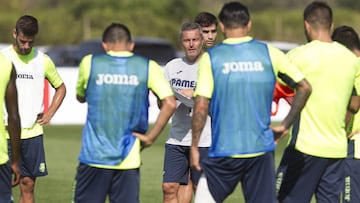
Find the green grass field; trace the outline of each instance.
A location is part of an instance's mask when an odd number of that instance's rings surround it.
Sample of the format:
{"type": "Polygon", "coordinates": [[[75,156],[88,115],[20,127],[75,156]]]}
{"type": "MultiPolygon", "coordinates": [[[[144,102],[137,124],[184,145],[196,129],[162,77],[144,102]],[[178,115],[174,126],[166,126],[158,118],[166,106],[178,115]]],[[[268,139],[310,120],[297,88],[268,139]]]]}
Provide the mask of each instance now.
{"type": "MultiPolygon", "coordinates": [[[[49,176],[38,178],[36,184],[35,190],[37,203],[66,203],[70,202],[72,193],[72,185],[78,163],[77,159],[81,144],[81,136],[82,126],[75,126],[67,125],[65,126],[51,125],[45,127],[44,138],[47,164],[49,173],[49,176]]],[[[140,198],[142,203],[158,203],[162,202],[162,189],[161,191],[164,144],[168,131],[167,127],[161,136],[158,139],[154,145],[146,149],[142,153],[141,180],[141,187],[140,198]]],[[[244,202],[240,187],[238,187],[234,193],[224,202],[226,203],[235,203],[244,202]]],[[[278,146],[275,160],[277,165],[279,161],[286,142],[286,140],[282,140],[278,146]]],[[[14,190],[14,196],[15,202],[18,202],[18,186],[14,190]]]]}

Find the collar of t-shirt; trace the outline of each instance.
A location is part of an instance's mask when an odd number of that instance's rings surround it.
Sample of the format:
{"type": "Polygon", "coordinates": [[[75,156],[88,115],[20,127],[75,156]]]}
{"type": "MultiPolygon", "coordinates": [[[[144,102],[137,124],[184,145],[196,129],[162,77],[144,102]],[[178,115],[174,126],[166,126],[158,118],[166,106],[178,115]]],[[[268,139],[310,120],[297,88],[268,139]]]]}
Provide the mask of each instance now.
{"type": "Polygon", "coordinates": [[[11,50],[14,54],[18,56],[18,57],[22,62],[27,63],[33,59],[35,55],[35,50],[36,49],[32,48],[30,53],[26,55],[22,55],[17,53],[15,50],[14,46],[11,46],[11,50]]]}
{"type": "Polygon", "coordinates": [[[249,36],[244,36],[246,37],[234,38],[228,38],[224,40],[223,39],[223,43],[228,44],[236,44],[240,43],[247,42],[253,39],[253,38],[249,36]]]}
{"type": "Polygon", "coordinates": [[[133,54],[132,52],[126,51],[109,51],[106,53],[112,56],[118,56],[123,57],[132,56],[133,54]]]}

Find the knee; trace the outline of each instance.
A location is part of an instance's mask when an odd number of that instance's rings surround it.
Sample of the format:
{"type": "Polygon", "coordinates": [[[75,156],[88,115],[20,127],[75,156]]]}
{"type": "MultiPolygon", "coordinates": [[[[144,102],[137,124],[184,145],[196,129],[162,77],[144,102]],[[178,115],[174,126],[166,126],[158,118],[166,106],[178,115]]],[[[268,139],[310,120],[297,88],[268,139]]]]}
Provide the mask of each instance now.
{"type": "Polygon", "coordinates": [[[35,179],[33,179],[29,177],[23,177],[22,179],[21,177],[20,184],[21,188],[25,189],[29,191],[33,191],[35,182],[35,179]]]}
{"type": "Polygon", "coordinates": [[[176,195],[177,191],[179,187],[179,183],[163,183],[162,186],[163,194],[166,195],[176,195]]]}

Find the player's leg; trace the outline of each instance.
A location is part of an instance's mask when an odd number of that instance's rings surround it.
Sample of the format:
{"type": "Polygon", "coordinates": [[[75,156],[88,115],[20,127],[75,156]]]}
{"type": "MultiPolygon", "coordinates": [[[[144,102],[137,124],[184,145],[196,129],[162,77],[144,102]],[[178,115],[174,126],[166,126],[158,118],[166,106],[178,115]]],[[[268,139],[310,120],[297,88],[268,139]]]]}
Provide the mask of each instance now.
{"type": "Polygon", "coordinates": [[[189,172],[189,163],[186,157],[185,152],[185,147],[181,146],[166,144],[165,147],[164,168],[163,175],[163,182],[162,186],[163,194],[163,203],[179,202],[177,201],[180,184],[186,185],[188,180],[189,172]]]}
{"type": "MultiPolygon", "coordinates": [[[[112,170],[97,168],[86,165],[80,163],[77,169],[77,173],[76,174],[74,183],[73,188],[72,202],[77,203],[96,203],[105,202],[108,193],[110,189],[110,185],[112,184],[112,180],[114,172],[112,170]]],[[[117,188],[120,189],[122,188],[117,188]]]]}
{"type": "Polygon", "coordinates": [[[242,180],[242,186],[244,197],[246,202],[269,203],[276,203],[277,201],[276,197],[275,182],[275,174],[274,157],[273,152],[269,152],[265,154],[257,157],[247,159],[249,163],[244,166],[246,168],[246,172],[242,180]]]}
{"type": "Polygon", "coordinates": [[[36,180],[37,177],[45,176],[48,174],[45,159],[45,154],[43,142],[43,136],[42,135],[27,139],[21,140],[21,157],[20,168],[21,172],[20,185],[19,183],[20,189],[20,202],[35,202],[35,197],[34,193],[36,180]]]}
{"type": "Polygon", "coordinates": [[[360,147],[360,143],[355,140],[349,140],[348,151],[348,156],[346,160],[344,165],[345,176],[343,184],[343,202],[346,203],[356,203],[360,202],[360,170],[358,170],[360,167],[360,151],[359,153],[360,147]]]}
{"type": "Polygon", "coordinates": [[[328,159],[328,164],[319,182],[319,184],[315,194],[316,200],[317,203],[336,203],[341,202],[341,194],[343,186],[344,174],[344,163],[345,159],[328,159]]]}
{"type": "Polygon", "coordinates": [[[113,177],[110,191],[109,196],[110,203],[127,202],[135,203],[139,203],[140,180],[140,174],[139,169],[131,169],[127,170],[114,170],[114,174],[115,174],[113,177]]]}
{"type": "MultiPolygon", "coordinates": [[[[206,177],[207,185],[209,191],[215,202],[223,202],[234,190],[238,184],[244,174],[244,170],[243,170],[247,163],[247,159],[235,158],[230,158],[227,157],[223,158],[209,158],[205,160],[200,164],[206,177]]],[[[200,186],[200,180],[203,178],[200,178],[195,195],[199,201],[203,192],[203,191],[199,192],[200,186]]]]}
{"type": "MultiPolygon", "coordinates": [[[[179,203],[190,203],[192,199],[193,195],[196,190],[196,187],[198,182],[201,175],[201,172],[195,170],[190,168],[190,173],[188,183],[189,184],[185,185],[180,184],[179,192],[178,193],[178,197],[179,203]]],[[[208,153],[208,148],[206,147],[199,147],[200,158],[200,162],[205,157],[207,157],[208,153]]],[[[190,162],[190,147],[186,147],[186,154],[189,164],[190,162]]]]}
{"type": "Polygon", "coordinates": [[[194,203],[216,203],[216,202],[212,196],[212,195],[209,190],[207,180],[206,175],[203,173],[199,179],[197,187],[197,190],[195,194],[194,203]]]}
{"type": "Polygon", "coordinates": [[[186,185],[182,184],[180,184],[178,192],[178,203],[191,203],[193,194],[193,186],[192,182],[189,177],[188,182],[186,185]]]}
{"type": "Polygon", "coordinates": [[[277,196],[279,202],[286,203],[296,203],[311,202],[311,199],[316,189],[321,176],[325,170],[327,162],[327,159],[319,158],[304,154],[289,147],[285,149],[282,159],[278,168],[277,173],[276,188],[278,193],[277,196]]]}
{"type": "Polygon", "coordinates": [[[34,177],[21,177],[20,180],[20,202],[23,203],[31,203],[35,202],[35,198],[34,194],[35,184],[36,178],[34,177]]]}
{"type": "MultiPolygon", "coordinates": [[[[194,193],[195,193],[197,188],[197,184],[200,178],[201,174],[202,173],[193,169],[191,169],[190,172],[190,178],[192,182],[193,188],[194,193]]],[[[200,163],[202,163],[202,161],[208,158],[208,149],[210,148],[206,147],[199,147],[198,150],[199,148],[200,158],[200,163]]]]}
{"type": "Polygon", "coordinates": [[[11,170],[9,165],[7,164],[2,164],[4,165],[0,165],[0,202],[9,203],[11,203],[11,193],[12,195],[11,188],[11,170]]]}

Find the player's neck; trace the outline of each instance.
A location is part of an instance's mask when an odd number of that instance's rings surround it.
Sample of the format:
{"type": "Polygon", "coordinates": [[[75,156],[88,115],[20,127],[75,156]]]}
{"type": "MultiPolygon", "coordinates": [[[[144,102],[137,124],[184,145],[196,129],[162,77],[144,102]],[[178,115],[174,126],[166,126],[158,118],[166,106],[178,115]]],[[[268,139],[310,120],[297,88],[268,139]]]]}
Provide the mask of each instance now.
{"type": "Polygon", "coordinates": [[[224,34],[226,38],[237,38],[246,37],[248,34],[248,30],[243,28],[234,28],[232,29],[225,29],[224,34]]]}

